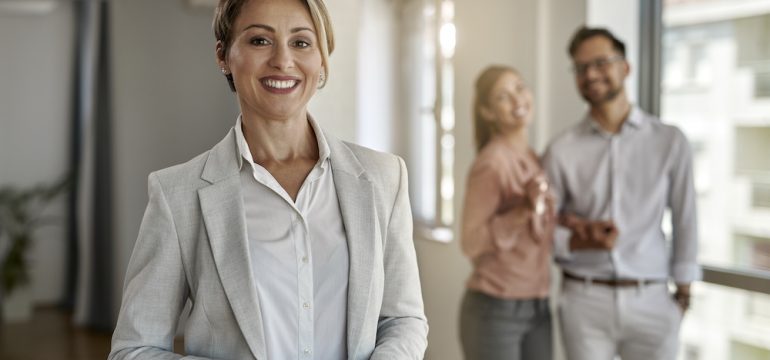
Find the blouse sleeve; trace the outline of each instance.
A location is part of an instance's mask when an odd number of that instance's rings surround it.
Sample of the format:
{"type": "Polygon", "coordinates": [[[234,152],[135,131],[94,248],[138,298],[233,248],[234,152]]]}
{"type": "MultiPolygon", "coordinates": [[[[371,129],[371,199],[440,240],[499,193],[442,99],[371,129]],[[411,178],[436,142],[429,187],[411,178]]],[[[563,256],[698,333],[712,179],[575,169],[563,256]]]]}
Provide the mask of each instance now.
{"type": "Polygon", "coordinates": [[[481,256],[497,249],[510,249],[514,247],[519,239],[528,228],[531,211],[528,207],[516,206],[501,212],[503,187],[502,177],[498,168],[491,162],[478,162],[474,165],[469,174],[462,218],[461,244],[464,254],[474,262],[481,256]]]}

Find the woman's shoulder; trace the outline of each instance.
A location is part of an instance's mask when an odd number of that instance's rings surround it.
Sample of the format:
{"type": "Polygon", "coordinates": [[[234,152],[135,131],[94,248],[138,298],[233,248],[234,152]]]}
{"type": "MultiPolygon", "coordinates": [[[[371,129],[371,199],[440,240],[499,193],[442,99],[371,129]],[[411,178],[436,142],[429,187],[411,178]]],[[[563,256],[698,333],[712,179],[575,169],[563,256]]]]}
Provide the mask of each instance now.
{"type": "Polygon", "coordinates": [[[181,163],[158,170],[150,174],[150,177],[155,177],[166,188],[196,189],[238,172],[238,158],[237,147],[232,129],[217,145],[185,162],[181,163]]]}
{"type": "Polygon", "coordinates": [[[400,157],[391,153],[380,151],[358,144],[345,141],[341,141],[356,157],[367,170],[372,167],[376,168],[390,165],[397,164],[400,157]]]}
{"type": "Polygon", "coordinates": [[[473,168],[481,169],[486,168],[496,169],[500,170],[501,166],[509,162],[514,161],[522,157],[526,154],[516,150],[502,141],[495,139],[493,139],[481,149],[474,160],[473,164],[473,168]]]}
{"type": "Polygon", "coordinates": [[[372,149],[361,145],[328,137],[331,150],[332,171],[341,171],[357,177],[361,176],[365,178],[374,185],[375,189],[379,189],[388,193],[397,189],[401,186],[402,177],[406,177],[406,168],[405,163],[401,158],[396,155],[389,153],[372,149]]]}
{"type": "Polygon", "coordinates": [[[211,150],[207,150],[207,151],[196,156],[188,161],[157,170],[151,173],[150,176],[154,176],[160,179],[164,183],[171,181],[180,181],[194,177],[199,179],[202,171],[203,166],[208,158],[211,150]]]}
{"type": "Polygon", "coordinates": [[[399,156],[386,152],[375,150],[362,145],[345,141],[340,142],[349,149],[364,171],[372,181],[383,181],[387,183],[397,182],[400,174],[400,163],[404,162],[399,156]]]}

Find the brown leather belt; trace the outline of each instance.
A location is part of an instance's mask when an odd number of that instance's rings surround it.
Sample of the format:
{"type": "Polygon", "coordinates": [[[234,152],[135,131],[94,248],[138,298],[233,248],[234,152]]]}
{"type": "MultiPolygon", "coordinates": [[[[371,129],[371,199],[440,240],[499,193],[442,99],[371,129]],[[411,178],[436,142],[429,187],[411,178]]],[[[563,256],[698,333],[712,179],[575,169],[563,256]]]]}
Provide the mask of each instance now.
{"type": "Polygon", "coordinates": [[[642,286],[647,285],[661,283],[665,283],[666,281],[662,279],[640,279],[636,280],[632,279],[591,279],[572,274],[567,271],[563,272],[564,278],[576,281],[604,285],[612,287],[642,286]]]}

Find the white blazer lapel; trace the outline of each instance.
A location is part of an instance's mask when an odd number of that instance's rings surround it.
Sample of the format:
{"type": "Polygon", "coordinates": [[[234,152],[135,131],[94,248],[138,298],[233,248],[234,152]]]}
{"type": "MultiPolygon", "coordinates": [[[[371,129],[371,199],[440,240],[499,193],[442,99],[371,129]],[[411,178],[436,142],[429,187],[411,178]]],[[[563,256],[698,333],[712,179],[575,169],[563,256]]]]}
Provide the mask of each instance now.
{"type": "Polygon", "coordinates": [[[255,358],[266,359],[266,347],[258,298],[255,283],[251,269],[240,183],[238,161],[234,132],[232,130],[225,139],[212,149],[203,171],[202,178],[213,184],[198,191],[201,208],[214,259],[222,285],[239,326],[255,358]]]}
{"type": "Polygon", "coordinates": [[[331,162],[336,191],[340,206],[348,244],[350,266],[349,270],[347,328],[348,356],[356,354],[360,342],[363,325],[368,321],[375,321],[367,311],[370,307],[369,303],[373,278],[376,248],[376,243],[381,241],[377,223],[372,184],[367,178],[363,168],[350,150],[345,144],[325,133],[331,152],[331,162]]]}

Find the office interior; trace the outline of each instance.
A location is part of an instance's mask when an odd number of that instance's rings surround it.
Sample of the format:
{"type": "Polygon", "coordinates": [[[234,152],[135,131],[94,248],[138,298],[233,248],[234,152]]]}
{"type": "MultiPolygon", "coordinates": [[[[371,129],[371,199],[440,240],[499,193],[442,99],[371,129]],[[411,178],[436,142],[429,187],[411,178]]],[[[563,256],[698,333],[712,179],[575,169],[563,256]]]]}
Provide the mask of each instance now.
{"type": "MultiPolygon", "coordinates": [[[[410,193],[415,221],[414,239],[430,331],[426,359],[461,360],[458,326],[459,305],[471,267],[458,246],[458,224],[467,173],[475,155],[471,118],[473,82],[481,69],[493,63],[516,67],[534,91],[536,113],[529,143],[540,153],[552,138],[580,120],[587,110],[575,87],[566,43],[581,24],[607,27],[626,41],[632,72],[625,84],[632,102],[683,129],[693,148],[704,280],[694,285],[693,307],[682,324],[679,360],[770,359],[770,110],[770,0],[327,0],[338,45],[331,57],[330,81],[313,99],[308,110],[326,130],[339,138],[403,156],[410,171],[410,193]]],[[[46,336],[35,341],[44,348],[49,341],[68,349],[67,359],[103,358],[120,305],[123,278],[147,201],[147,174],[187,160],[212,147],[235,123],[239,108],[215,62],[212,16],[215,0],[101,0],[97,22],[84,18],[83,0],[0,0],[0,189],[26,189],[78,178],[40,210],[51,223],[36,229],[27,255],[30,280],[19,292],[31,304],[32,314],[6,313],[0,329],[0,358],[18,358],[13,332],[31,321],[44,328],[49,311],[65,315],[60,341],[46,336]],[[95,334],[96,350],[73,350],[68,331],[95,334]],[[97,104],[89,103],[83,82],[95,97],[97,104]]],[[[565,359],[556,330],[556,359],[565,359]]],[[[558,296],[560,277],[554,270],[553,296],[558,296]]],[[[2,294],[4,307],[12,294],[2,294]]]]}

